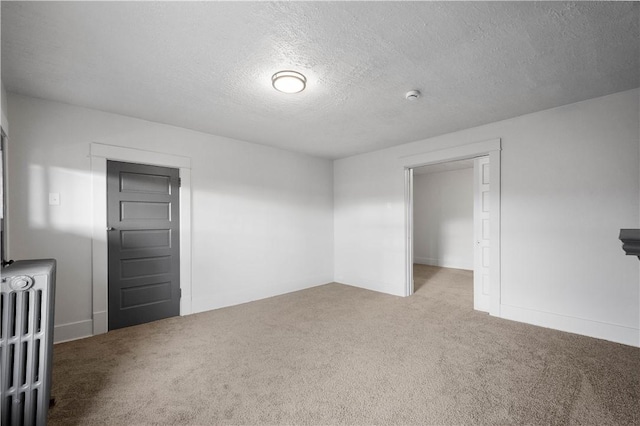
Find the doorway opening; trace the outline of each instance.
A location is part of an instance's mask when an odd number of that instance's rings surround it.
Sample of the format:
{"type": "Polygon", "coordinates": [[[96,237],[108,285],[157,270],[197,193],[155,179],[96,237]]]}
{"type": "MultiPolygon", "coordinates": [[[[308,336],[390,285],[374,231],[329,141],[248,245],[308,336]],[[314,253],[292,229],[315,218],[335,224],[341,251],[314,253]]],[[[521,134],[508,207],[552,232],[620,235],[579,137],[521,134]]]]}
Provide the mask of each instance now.
{"type": "MultiPolygon", "coordinates": [[[[425,279],[447,265],[474,271],[472,276],[467,277],[467,281],[473,281],[473,303],[474,309],[487,312],[494,316],[500,316],[500,157],[501,141],[496,139],[402,158],[401,160],[405,168],[405,203],[406,283],[405,292],[407,296],[414,294],[414,261],[419,264],[436,263],[422,268],[426,271],[418,271],[418,279],[425,279]],[[457,223],[450,212],[440,212],[441,216],[446,219],[449,229],[443,229],[441,223],[437,231],[444,236],[448,233],[458,237],[458,241],[447,241],[449,249],[465,239],[470,243],[466,246],[466,255],[450,258],[451,250],[441,247],[442,243],[437,241],[431,241],[431,254],[425,250],[424,242],[415,242],[415,226],[424,226],[420,217],[416,223],[415,211],[416,203],[426,202],[420,196],[416,200],[414,193],[416,182],[426,169],[419,169],[424,166],[433,166],[431,170],[442,171],[454,168],[470,168],[472,163],[473,170],[460,173],[473,176],[472,193],[473,214],[469,217],[468,196],[464,223],[457,223]],[[470,246],[472,251],[473,267],[469,268],[471,264],[469,250],[470,246]]],[[[451,198],[451,192],[439,196],[451,198]]],[[[469,181],[467,180],[467,195],[469,190],[469,181]]],[[[419,281],[415,287],[419,288],[419,281]]]]}
{"type": "Polygon", "coordinates": [[[488,200],[489,158],[485,156],[440,163],[413,168],[413,252],[414,292],[430,298],[445,298],[451,303],[455,303],[467,308],[472,306],[477,310],[488,312],[488,302],[489,288],[482,285],[488,279],[488,272],[484,270],[483,256],[488,262],[489,235],[487,222],[484,236],[482,230],[484,221],[488,222],[489,206],[488,200]]]}

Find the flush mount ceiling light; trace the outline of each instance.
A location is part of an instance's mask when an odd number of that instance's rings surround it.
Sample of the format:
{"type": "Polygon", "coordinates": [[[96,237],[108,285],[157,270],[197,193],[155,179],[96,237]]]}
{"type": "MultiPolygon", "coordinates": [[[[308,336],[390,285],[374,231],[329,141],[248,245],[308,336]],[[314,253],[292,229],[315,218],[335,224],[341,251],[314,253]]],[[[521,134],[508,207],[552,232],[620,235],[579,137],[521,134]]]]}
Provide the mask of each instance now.
{"type": "Polygon", "coordinates": [[[293,71],[287,70],[275,73],[272,77],[272,84],[275,89],[281,92],[286,93],[296,93],[300,92],[305,89],[306,85],[306,77],[300,73],[293,71]]]}

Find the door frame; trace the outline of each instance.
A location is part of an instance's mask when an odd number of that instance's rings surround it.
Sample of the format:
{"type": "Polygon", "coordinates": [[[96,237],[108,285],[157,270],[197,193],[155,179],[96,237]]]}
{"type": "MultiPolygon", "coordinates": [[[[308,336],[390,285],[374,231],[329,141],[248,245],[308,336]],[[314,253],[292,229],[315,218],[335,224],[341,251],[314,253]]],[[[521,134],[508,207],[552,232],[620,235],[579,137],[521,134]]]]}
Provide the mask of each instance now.
{"type": "Polygon", "coordinates": [[[431,151],[399,158],[400,164],[404,167],[405,211],[405,296],[413,295],[413,203],[413,169],[418,167],[452,161],[474,158],[480,156],[489,156],[491,167],[491,181],[492,185],[490,195],[491,212],[490,217],[490,237],[491,241],[490,254],[490,282],[491,288],[489,314],[493,316],[500,316],[501,293],[500,236],[501,163],[501,139],[497,138],[490,140],[431,151]]]}
{"type": "Polygon", "coordinates": [[[108,332],[108,266],[107,223],[107,188],[106,184],[107,172],[107,160],[121,161],[148,165],[178,168],[181,181],[179,206],[180,214],[180,285],[182,296],[180,303],[180,316],[192,314],[191,283],[191,158],[181,156],[99,143],[90,143],[90,150],[93,208],[92,247],[92,307],[93,335],[102,334],[108,332]]]}
{"type": "Polygon", "coordinates": [[[9,244],[8,237],[7,217],[8,213],[8,194],[7,190],[8,186],[8,172],[7,165],[8,161],[7,148],[7,136],[2,126],[0,126],[0,151],[2,155],[0,157],[2,177],[0,175],[1,185],[0,191],[2,194],[1,230],[0,247],[0,267],[4,266],[4,262],[11,260],[8,251],[9,244]]]}

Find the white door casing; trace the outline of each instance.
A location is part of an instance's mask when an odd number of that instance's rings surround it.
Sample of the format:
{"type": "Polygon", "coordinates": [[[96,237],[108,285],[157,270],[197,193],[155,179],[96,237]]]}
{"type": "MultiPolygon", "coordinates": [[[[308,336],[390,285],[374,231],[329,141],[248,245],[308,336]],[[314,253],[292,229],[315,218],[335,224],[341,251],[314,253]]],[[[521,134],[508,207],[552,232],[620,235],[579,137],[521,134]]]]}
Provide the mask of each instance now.
{"type": "Polygon", "coordinates": [[[490,260],[491,256],[490,231],[490,213],[491,209],[490,176],[490,162],[489,157],[485,156],[474,159],[474,277],[473,281],[474,293],[474,309],[485,312],[489,312],[490,308],[490,297],[491,293],[490,276],[490,260]]]}
{"type": "Polygon", "coordinates": [[[489,158],[491,166],[491,190],[488,196],[490,199],[489,228],[490,239],[493,243],[489,248],[491,262],[489,266],[489,315],[501,317],[501,285],[500,254],[500,202],[501,190],[500,186],[501,139],[494,139],[414,154],[398,158],[398,165],[404,168],[405,186],[405,281],[405,296],[413,294],[413,254],[412,245],[413,223],[413,195],[412,190],[413,174],[411,169],[426,165],[485,156],[489,158]]]}
{"type": "Polygon", "coordinates": [[[107,211],[106,205],[107,197],[106,172],[107,160],[123,161],[178,168],[180,172],[181,185],[180,195],[180,286],[182,293],[180,308],[180,315],[189,315],[192,309],[191,301],[191,158],[176,155],[98,143],[90,143],[93,210],[92,256],[92,309],[93,335],[106,333],[108,329],[107,295],[108,291],[108,248],[106,239],[107,211]]]}

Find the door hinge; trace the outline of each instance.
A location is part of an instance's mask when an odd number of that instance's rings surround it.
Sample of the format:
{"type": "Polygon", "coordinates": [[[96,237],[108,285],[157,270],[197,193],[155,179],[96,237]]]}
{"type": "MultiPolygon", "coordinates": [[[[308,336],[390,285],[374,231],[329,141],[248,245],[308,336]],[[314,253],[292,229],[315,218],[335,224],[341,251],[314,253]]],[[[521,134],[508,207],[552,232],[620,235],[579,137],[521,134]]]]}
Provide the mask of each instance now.
{"type": "Polygon", "coordinates": [[[182,186],[182,182],[181,178],[178,178],[178,186],[180,187],[182,186]]]}
{"type": "Polygon", "coordinates": [[[182,291],[181,287],[178,291],[178,297],[181,298],[182,296],[182,291]]]}

